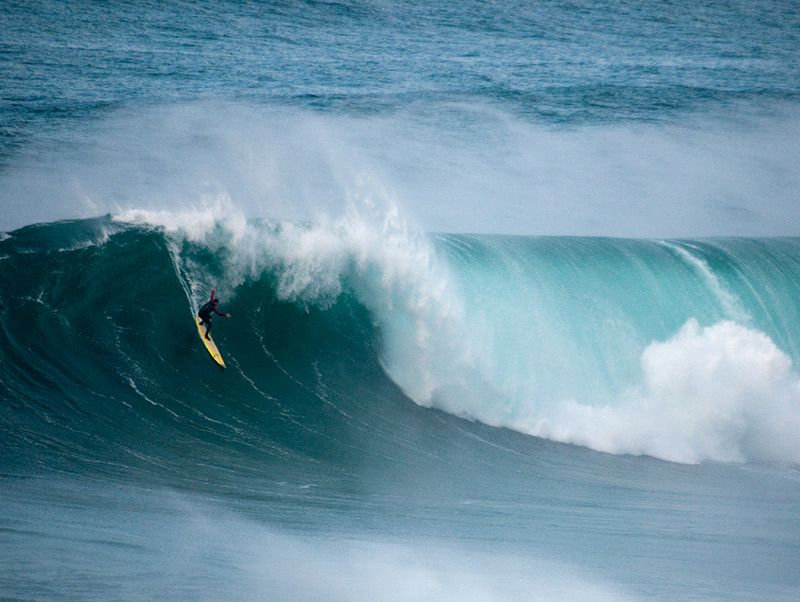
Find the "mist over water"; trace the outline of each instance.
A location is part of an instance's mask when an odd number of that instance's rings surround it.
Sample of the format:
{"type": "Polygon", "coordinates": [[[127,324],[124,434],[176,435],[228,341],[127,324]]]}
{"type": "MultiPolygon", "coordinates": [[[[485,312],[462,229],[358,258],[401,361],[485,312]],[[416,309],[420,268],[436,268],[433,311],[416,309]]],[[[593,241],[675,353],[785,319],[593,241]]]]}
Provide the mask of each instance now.
{"type": "Polygon", "coordinates": [[[687,122],[626,122],[577,125],[564,128],[523,120],[490,105],[443,105],[425,113],[410,109],[383,116],[343,116],[247,103],[208,101],[115,111],[92,123],[75,125],[68,146],[44,140],[13,159],[0,175],[0,186],[6,207],[0,227],[9,230],[31,223],[74,217],[87,217],[129,209],[187,210],[224,195],[247,218],[313,220],[322,215],[337,218],[344,210],[346,198],[365,181],[376,182],[426,231],[553,235],[591,235],[633,237],[782,236],[794,234],[800,178],[794,164],[800,137],[800,119],[792,107],[773,106],[765,116],[734,108],[713,117],[690,116],[687,122]]]}

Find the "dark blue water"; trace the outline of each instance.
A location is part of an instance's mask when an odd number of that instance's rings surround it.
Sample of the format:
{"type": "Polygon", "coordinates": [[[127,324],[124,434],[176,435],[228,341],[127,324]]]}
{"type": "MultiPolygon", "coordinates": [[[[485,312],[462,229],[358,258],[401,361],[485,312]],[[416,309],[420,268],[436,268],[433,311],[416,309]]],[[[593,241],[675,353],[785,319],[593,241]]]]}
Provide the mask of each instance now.
{"type": "Polygon", "coordinates": [[[798,237],[800,177],[800,5],[796,2],[375,2],[4,2],[0,13],[0,239],[0,598],[12,600],[660,600],[795,600],[800,592],[800,243],[798,237]],[[229,368],[220,372],[207,355],[190,320],[214,286],[230,319],[215,317],[213,332],[229,368]]]}

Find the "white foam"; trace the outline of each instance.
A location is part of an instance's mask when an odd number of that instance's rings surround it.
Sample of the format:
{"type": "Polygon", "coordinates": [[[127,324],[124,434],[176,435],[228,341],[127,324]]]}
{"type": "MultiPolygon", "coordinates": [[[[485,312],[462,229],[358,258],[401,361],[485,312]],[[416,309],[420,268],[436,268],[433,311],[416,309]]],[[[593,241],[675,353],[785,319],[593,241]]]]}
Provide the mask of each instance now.
{"type": "Polygon", "coordinates": [[[750,460],[800,463],[800,378],[792,368],[790,359],[765,334],[727,320],[704,328],[691,319],[672,339],[650,344],[641,357],[643,380],[619,405],[597,408],[572,400],[563,402],[553,414],[535,427],[536,434],[613,453],[645,454],[673,461],[692,463],[711,460],[736,462],[750,460]]]}
{"type": "Polygon", "coordinates": [[[233,205],[230,198],[227,194],[222,193],[217,195],[203,197],[195,204],[178,209],[162,210],[131,208],[119,211],[111,217],[118,222],[146,225],[161,228],[172,234],[178,234],[191,241],[208,243],[211,233],[221,228],[230,234],[236,242],[243,237],[246,226],[246,219],[233,205]]]}
{"type": "Polygon", "coordinates": [[[463,309],[457,290],[445,264],[437,254],[428,236],[405,216],[393,198],[374,181],[364,180],[349,196],[347,213],[336,220],[326,220],[311,227],[285,225],[278,236],[269,239],[269,252],[277,267],[279,296],[287,300],[324,305],[335,299],[346,285],[369,310],[383,337],[382,362],[388,374],[418,403],[430,406],[437,391],[453,389],[468,371],[464,369],[471,361],[463,327],[463,309]]]}

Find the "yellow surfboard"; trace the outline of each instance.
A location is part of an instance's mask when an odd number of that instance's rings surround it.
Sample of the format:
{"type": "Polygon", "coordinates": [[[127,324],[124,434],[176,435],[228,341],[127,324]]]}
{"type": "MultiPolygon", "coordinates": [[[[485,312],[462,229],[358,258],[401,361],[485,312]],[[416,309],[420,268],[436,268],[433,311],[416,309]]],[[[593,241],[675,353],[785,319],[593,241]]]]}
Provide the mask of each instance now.
{"type": "Polygon", "coordinates": [[[209,353],[216,363],[222,368],[226,368],[225,364],[219,351],[214,341],[210,337],[206,339],[206,330],[199,316],[195,316],[195,322],[197,326],[200,337],[209,353]]]}

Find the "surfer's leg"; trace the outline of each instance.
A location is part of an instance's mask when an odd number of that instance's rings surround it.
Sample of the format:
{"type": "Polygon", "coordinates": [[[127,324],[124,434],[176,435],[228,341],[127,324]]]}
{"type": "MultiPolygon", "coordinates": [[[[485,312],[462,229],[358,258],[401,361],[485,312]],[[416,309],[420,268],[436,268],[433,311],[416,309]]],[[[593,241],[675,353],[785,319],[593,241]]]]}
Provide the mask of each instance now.
{"type": "Polygon", "coordinates": [[[210,334],[209,336],[210,330],[212,325],[210,320],[203,320],[202,322],[205,326],[206,327],[206,331],[205,335],[206,339],[210,339],[210,334]]]}

